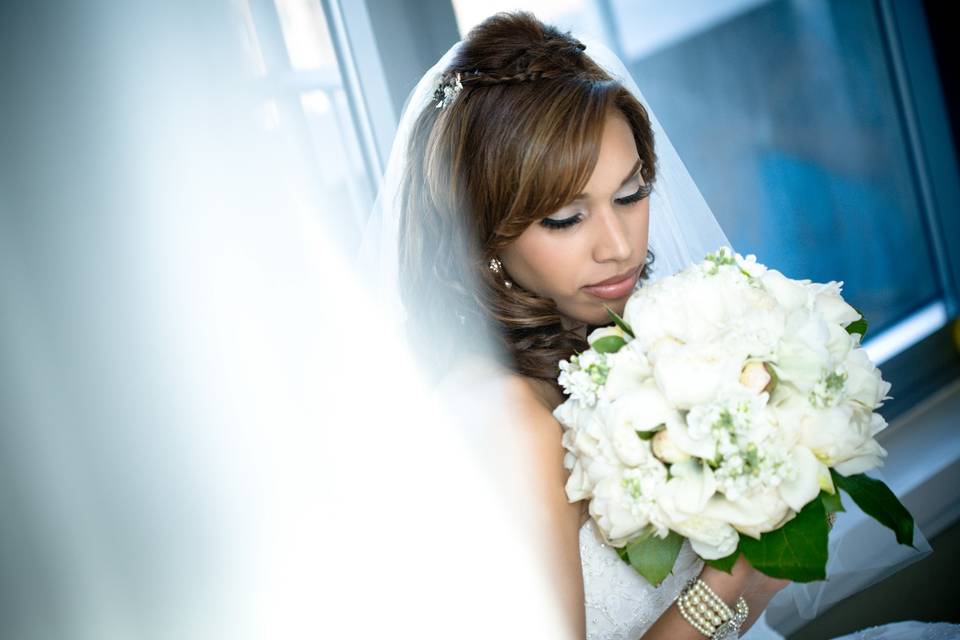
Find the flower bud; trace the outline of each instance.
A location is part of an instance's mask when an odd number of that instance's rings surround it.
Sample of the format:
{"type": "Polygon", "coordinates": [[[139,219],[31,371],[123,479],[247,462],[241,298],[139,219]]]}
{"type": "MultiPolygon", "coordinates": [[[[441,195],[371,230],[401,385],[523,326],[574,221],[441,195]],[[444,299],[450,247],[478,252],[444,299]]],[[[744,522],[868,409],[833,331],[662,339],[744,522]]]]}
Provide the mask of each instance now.
{"type": "Polygon", "coordinates": [[[663,462],[670,464],[687,461],[692,457],[675,444],[670,438],[666,429],[662,429],[655,434],[651,442],[651,448],[654,455],[663,462]]]}
{"type": "Polygon", "coordinates": [[[743,386],[758,394],[762,393],[770,382],[771,377],[764,363],[759,361],[751,361],[742,370],[739,380],[743,386]]]}

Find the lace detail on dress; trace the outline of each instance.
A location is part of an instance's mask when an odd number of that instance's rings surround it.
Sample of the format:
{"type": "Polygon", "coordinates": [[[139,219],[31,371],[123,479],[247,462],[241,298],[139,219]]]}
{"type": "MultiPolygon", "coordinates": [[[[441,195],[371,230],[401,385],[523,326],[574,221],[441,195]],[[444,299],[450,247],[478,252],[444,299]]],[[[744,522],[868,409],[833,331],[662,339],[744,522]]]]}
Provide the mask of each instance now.
{"type": "Polygon", "coordinates": [[[583,572],[587,636],[588,640],[637,640],[670,605],[690,578],[699,574],[703,567],[703,560],[697,556],[685,539],[672,572],[657,588],[651,585],[632,568],[622,561],[615,550],[604,542],[592,519],[588,519],[579,531],[581,562],[583,572]]]}

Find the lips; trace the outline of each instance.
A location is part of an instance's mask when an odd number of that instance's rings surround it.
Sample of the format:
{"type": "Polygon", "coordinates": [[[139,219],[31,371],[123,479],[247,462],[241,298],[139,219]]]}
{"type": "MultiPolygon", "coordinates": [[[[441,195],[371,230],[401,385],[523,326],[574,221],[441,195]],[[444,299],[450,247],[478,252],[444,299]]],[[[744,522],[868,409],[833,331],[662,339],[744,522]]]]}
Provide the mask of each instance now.
{"type": "Polygon", "coordinates": [[[634,268],[623,273],[599,282],[588,285],[585,287],[594,287],[619,283],[638,272],[639,267],[634,267],[634,268]]]}
{"type": "Polygon", "coordinates": [[[629,295],[635,286],[638,278],[641,266],[639,266],[625,273],[592,285],[584,286],[583,290],[589,294],[602,299],[618,299],[629,295]]]}

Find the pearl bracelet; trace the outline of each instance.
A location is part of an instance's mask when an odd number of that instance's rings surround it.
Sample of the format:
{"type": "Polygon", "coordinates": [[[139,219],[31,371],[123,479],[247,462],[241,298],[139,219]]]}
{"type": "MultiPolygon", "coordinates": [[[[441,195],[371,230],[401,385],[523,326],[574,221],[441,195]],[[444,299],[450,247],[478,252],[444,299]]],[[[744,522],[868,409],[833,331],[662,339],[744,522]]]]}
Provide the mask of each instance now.
{"type": "Polygon", "coordinates": [[[736,638],[740,627],[748,616],[748,605],[742,596],[738,597],[735,613],[707,584],[696,576],[690,580],[677,598],[678,609],[685,620],[705,636],[713,639],[736,638]]]}

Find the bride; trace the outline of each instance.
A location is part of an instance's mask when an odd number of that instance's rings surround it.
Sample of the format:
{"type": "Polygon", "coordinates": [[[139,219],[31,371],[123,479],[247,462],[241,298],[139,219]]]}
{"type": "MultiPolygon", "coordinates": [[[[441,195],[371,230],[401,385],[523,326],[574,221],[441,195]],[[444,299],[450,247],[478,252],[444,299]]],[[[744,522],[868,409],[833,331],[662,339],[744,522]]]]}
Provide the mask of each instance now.
{"type": "MultiPolygon", "coordinates": [[[[558,361],[586,348],[586,337],[594,327],[609,324],[606,306],[621,314],[633,288],[672,274],[728,241],[623,64],[608,50],[543,24],[528,12],[498,13],[477,26],[426,74],[408,100],[365,244],[367,255],[372,249],[383,285],[427,371],[440,383],[468,389],[480,378],[494,376],[503,382],[510,401],[510,426],[533,481],[531,531],[540,541],[570,637],[612,640],[646,638],[692,639],[705,637],[680,610],[676,599],[693,581],[728,605],[731,614],[741,596],[745,609],[713,637],[742,638],[754,625],[773,596],[788,584],[754,570],[741,556],[730,574],[705,565],[685,542],[672,574],[655,588],[620,559],[590,519],[585,502],[568,503],[561,427],[551,412],[565,399],[557,383],[558,361]]],[[[747,637],[781,637],[761,622],[747,637]]]]}

